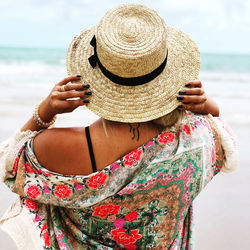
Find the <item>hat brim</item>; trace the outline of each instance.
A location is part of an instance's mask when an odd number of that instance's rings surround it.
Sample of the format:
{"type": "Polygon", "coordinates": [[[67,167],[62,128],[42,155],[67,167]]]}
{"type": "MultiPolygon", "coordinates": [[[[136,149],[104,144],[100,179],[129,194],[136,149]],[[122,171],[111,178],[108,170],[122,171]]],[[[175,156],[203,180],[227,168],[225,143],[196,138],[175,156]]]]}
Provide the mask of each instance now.
{"type": "Polygon", "coordinates": [[[88,58],[93,55],[93,48],[90,44],[91,40],[96,33],[96,27],[84,31],[74,38],[69,47],[66,61],[67,67],[67,71],[69,75],[75,75],[80,74],[84,83],[89,84],[92,94],[90,98],[90,102],[87,107],[97,115],[108,120],[123,122],[144,122],[156,119],[165,115],[177,108],[180,104],[176,98],[179,92],[185,85],[189,81],[198,79],[200,68],[200,53],[198,48],[194,41],[185,33],[173,27],[167,26],[167,41],[168,55],[167,64],[163,72],[153,80],[145,84],[136,86],[122,86],[115,83],[106,78],[101,71],[98,66],[94,68],[89,64],[88,58]]]}

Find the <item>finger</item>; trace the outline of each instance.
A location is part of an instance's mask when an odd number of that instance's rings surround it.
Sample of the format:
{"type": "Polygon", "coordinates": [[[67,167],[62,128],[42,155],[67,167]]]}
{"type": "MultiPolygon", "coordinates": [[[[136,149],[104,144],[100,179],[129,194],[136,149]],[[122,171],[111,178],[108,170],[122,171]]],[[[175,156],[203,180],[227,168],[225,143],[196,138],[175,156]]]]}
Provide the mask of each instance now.
{"type": "Polygon", "coordinates": [[[56,85],[61,86],[67,84],[68,82],[80,80],[81,76],[79,75],[75,76],[70,76],[65,78],[56,85]]]}
{"type": "Polygon", "coordinates": [[[52,94],[52,98],[57,98],[63,100],[69,99],[72,98],[80,98],[85,99],[85,98],[90,96],[91,94],[92,96],[92,92],[90,91],[75,91],[71,90],[73,91],[57,92],[52,94]]]}
{"type": "Polygon", "coordinates": [[[194,95],[194,96],[192,95],[188,96],[190,95],[185,95],[183,96],[178,96],[177,99],[178,100],[183,103],[202,103],[206,101],[207,99],[205,95],[198,96],[194,95]]]}
{"type": "Polygon", "coordinates": [[[184,89],[180,91],[179,90],[179,95],[197,95],[199,96],[204,94],[204,92],[203,88],[186,88],[184,89]]]}
{"type": "Polygon", "coordinates": [[[70,111],[72,111],[78,107],[80,106],[87,105],[89,102],[89,100],[86,100],[78,99],[76,100],[68,100],[64,101],[65,105],[65,108],[70,111]]]}
{"type": "Polygon", "coordinates": [[[200,113],[200,112],[203,108],[203,104],[199,103],[201,104],[184,104],[180,105],[182,106],[181,108],[182,110],[186,110],[196,113],[200,113]]]}
{"type": "MultiPolygon", "coordinates": [[[[68,91],[75,90],[80,91],[88,89],[90,86],[88,84],[76,83],[69,83],[71,84],[67,83],[69,84],[63,85],[64,86],[64,90],[63,92],[68,91]]],[[[62,89],[61,90],[62,86],[56,86],[56,90],[60,92],[62,92],[62,89]]]]}
{"type": "Polygon", "coordinates": [[[196,87],[201,88],[202,86],[202,84],[200,80],[197,80],[193,81],[189,81],[185,86],[189,88],[198,88],[196,87]]]}
{"type": "Polygon", "coordinates": [[[76,108],[80,106],[86,105],[86,100],[79,99],[73,100],[60,100],[58,99],[54,101],[53,100],[52,105],[53,109],[57,111],[56,112],[57,114],[62,113],[70,112],[74,110],[76,108]]]}

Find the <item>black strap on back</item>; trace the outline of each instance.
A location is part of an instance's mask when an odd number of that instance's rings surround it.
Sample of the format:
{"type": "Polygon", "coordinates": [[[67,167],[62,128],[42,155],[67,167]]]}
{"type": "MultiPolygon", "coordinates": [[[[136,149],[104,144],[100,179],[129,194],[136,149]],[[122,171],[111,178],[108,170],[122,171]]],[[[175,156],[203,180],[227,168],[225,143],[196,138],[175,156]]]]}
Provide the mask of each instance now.
{"type": "Polygon", "coordinates": [[[93,150],[92,143],[89,130],[89,126],[88,125],[85,129],[85,132],[88,145],[89,153],[91,161],[93,172],[96,172],[97,171],[96,166],[96,164],[93,150]]]}

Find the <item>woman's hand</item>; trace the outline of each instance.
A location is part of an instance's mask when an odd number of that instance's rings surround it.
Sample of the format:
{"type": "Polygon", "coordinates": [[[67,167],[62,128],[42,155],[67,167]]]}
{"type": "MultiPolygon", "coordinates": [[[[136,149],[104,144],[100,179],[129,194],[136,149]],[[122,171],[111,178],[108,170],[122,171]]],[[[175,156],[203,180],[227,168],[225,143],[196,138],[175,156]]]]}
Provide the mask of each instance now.
{"type": "Polygon", "coordinates": [[[178,109],[183,109],[188,110],[195,113],[204,114],[211,114],[215,116],[219,116],[219,109],[217,105],[211,98],[206,95],[204,89],[203,89],[201,81],[197,80],[195,81],[191,81],[186,84],[186,88],[185,88],[179,92],[179,96],[177,98],[181,103],[181,104],[178,109]]]}
{"type": "MultiPolygon", "coordinates": [[[[58,114],[63,113],[71,112],[77,108],[77,107],[85,105],[89,103],[88,97],[91,95],[91,91],[86,91],[89,87],[89,85],[85,85],[81,83],[70,83],[68,82],[80,80],[81,76],[71,76],[66,78],[54,86],[51,92],[46,99],[42,101],[42,102],[39,106],[38,114],[42,121],[48,123],[52,120],[54,116],[58,114]]],[[[31,130],[32,131],[38,131],[44,128],[40,127],[34,120],[32,116],[21,129],[21,131],[31,130]]]]}
{"type": "Polygon", "coordinates": [[[75,81],[80,80],[81,76],[70,76],[55,85],[51,92],[45,100],[40,104],[39,113],[40,118],[45,122],[50,121],[54,116],[58,114],[71,112],[80,106],[86,105],[90,101],[86,99],[91,95],[91,91],[86,91],[89,87],[89,85],[85,85],[80,83],[70,83],[71,81],[75,81]]]}

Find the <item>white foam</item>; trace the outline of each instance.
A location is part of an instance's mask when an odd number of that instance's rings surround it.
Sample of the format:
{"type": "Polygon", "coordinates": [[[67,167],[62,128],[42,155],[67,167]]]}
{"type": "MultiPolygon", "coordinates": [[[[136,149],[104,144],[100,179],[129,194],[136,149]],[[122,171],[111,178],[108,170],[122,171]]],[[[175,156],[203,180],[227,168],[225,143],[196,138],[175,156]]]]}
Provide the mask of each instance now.
{"type": "Polygon", "coordinates": [[[1,74],[7,75],[12,74],[10,75],[17,74],[32,74],[37,73],[35,74],[47,73],[47,74],[51,73],[55,71],[65,71],[65,65],[52,65],[46,64],[36,61],[23,62],[11,61],[10,62],[6,61],[5,62],[1,61],[0,62],[0,70],[1,74]]]}
{"type": "Polygon", "coordinates": [[[200,76],[200,78],[206,81],[219,81],[243,83],[249,83],[250,85],[250,72],[215,72],[201,71],[200,76]]]}

